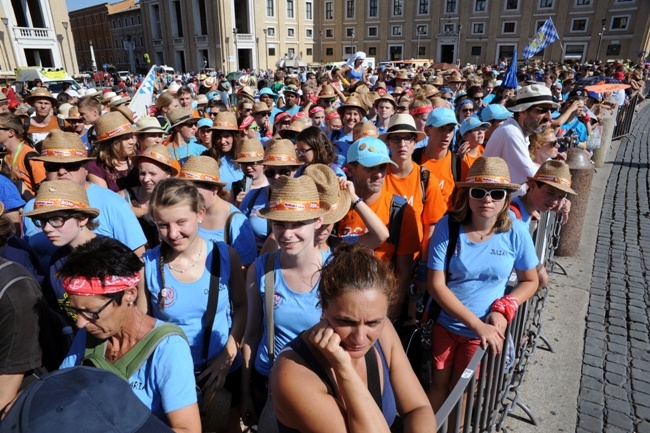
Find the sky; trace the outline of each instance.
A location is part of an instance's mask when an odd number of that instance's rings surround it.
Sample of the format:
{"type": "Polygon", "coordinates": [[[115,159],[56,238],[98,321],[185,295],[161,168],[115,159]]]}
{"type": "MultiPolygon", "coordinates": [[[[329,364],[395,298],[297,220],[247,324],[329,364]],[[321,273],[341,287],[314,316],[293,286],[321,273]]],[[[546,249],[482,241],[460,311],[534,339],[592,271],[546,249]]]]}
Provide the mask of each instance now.
{"type": "Polygon", "coordinates": [[[82,9],[86,7],[92,6],[105,3],[114,3],[119,0],[66,0],[67,7],[68,11],[74,11],[72,10],[82,9]]]}

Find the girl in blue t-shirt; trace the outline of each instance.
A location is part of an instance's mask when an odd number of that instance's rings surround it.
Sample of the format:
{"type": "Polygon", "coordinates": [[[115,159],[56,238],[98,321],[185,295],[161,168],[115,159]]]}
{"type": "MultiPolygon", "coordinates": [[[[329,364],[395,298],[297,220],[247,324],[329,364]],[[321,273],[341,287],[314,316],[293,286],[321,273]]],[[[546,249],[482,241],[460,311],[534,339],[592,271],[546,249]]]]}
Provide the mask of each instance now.
{"type": "Polygon", "coordinates": [[[527,227],[519,221],[513,221],[509,214],[510,193],[518,190],[520,185],[510,183],[510,174],[505,161],[497,157],[480,157],[470,168],[465,182],[457,183],[458,191],[454,209],[437,223],[430,244],[428,262],[428,291],[443,309],[432,331],[433,370],[431,387],[428,393],[434,411],[438,410],[463,372],[479,345],[486,348],[487,344],[497,354],[502,348],[508,322],[514,318],[519,306],[534,294],[538,286],[536,267],[538,260],[527,227]],[[448,245],[451,236],[450,229],[459,231],[450,261],[446,262],[448,245]],[[504,296],[506,287],[514,267],[519,282],[509,295],[504,296]]]}
{"type": "MultiPolygon", "coordinates": [[[[197,382],[203,391],[204,401],[208,401],[213,392],[223,387],[232,394],[230,432],[238,427],[239,383],[241,359],[239,349],[246,324],[246,296],[240,262],[236,252],[222,242],[212,242],[200,236],[199,225],[205,214],[203,198],[193,183],[184,179],[170,178],[159,183],[153,191],[149,208],[158,227],[161,244],[143,255],[145,267],[144,277],[151,313],[155,318],[176,324],[183,330],[189,341],[197,382]],[[212,329],[206,329],[208,302],[212,290],[218,290],[218,298],[212,329]],[[210,333],[208,348],[203,344],[206,331],[210,333]],[[211,273],[216,269],[216,260],[218,260],[219,274],[213,277],[211,273]],[[218,277],[218,285],[212,283],[218,277]]],[[[221,398],[221,393],[214,398],[221,398]]]]}

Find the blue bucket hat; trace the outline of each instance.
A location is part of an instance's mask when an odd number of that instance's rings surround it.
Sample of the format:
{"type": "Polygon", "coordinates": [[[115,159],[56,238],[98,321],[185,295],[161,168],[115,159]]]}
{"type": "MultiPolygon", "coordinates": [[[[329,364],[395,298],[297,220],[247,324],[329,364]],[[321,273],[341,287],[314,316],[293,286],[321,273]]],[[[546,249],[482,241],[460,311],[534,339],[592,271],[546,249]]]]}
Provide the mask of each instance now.
{"type": "Polygon", "coordinates": [[[444,107],[438,107],[430,112],[426,122],[426,126],[440,127],[445,125],[450,124],[458,125],[457,119],[454,111],[448,108],[444,107]]]}
{"type": "Polygon", "coordinates": [[[490,124],[487,122],[483,122],[476,117],[472,116],[467,118],[461,123],[460,130],[461,136],[465,136],[465,133],[470,132],[477,129],[486,129],[490,127],[490,124]]]}
{"type": "Polygon", "coordinates": [[[502,121],[508,119],[514,115],[509,111],[501,104],[490,104],[483,108],[480,114],[481,120],[484,122],[489,122],[493,120],[497,120],[502,121]]]}
{"type": "Polygon", "coordinates": [[[258,97],[262,95],[267,94],[271,96],[274,100],[274,101],[277,100],[278,96],[278,94],[274,93],[270,88],[266,87],[265,87],[258,91],[258,97]]]}
{"type": "Polygon", "coordinates": [[[364,137],[354,142],[349,148],[347,154],[347,162],[357,162],[365,167],[374,167],[383,164],[389,163],[398,166],[390,159],[387,145],[382,141],[375,137],[364,137]]]}

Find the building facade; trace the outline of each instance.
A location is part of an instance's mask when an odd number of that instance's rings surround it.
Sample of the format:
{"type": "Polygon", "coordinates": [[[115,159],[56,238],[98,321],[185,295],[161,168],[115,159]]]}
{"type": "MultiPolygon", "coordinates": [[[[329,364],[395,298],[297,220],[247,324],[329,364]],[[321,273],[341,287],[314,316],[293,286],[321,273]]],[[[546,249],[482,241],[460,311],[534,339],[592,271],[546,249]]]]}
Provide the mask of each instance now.
{"type": "Polygon", "coordinates": [[[351,53],[361,50],[380,61],[417,58],[450,63],[496,63],[499,58],[511,56],[516,46],[520,57],[524,48],[547,18],[551,17],[561,39],[535,57],[548,61],[608,59],[647,57],[650,46],[650,1],[644,0],[398,0],[317,0],[315,6],[316,28],[315,59],[322,62],[335,62],[349,57],[351,53]]]}
{"type": "Polygon", "coordinates": [[[78,71],[70,29],[65,0],[42,0],[20,1],[0,0],[0,40],[2,44],[2,51],[0,55],[0,69],[9,70],[25,66],[39,66],[49,68],[63,68],[72,74],[78,71]]]}
{"type": "Polygon", "coordinates": [[[149,68],[145,57],[144,32],[144,28],[142,24],[141,10],[139,4],[135,4],[125,9],[113,12],[108,14],[114,58],[113,65],[119,70],[125,70],[146,73],[149,68]]]}

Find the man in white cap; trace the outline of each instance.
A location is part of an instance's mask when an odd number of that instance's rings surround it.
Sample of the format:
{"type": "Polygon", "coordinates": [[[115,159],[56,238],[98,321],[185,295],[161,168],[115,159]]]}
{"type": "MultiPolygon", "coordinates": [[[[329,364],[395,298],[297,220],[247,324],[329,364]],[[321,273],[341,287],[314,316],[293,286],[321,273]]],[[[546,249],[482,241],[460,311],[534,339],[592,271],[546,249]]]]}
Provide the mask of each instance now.
{"type": "Polygon", "coordinates": [[[508,119],[494,131],[486,145],[486,149],[483,156],[500,157],[507,162],[513,183],[524,185],[528,177],[532,177],[538,169],[530,157],[528,149],[530,136],[537,133],[541,133],[547,128],[551,126],[551,115],[553,110],[559,108],[559,104],[554,102],[550,89],[542,84],[523,87],[517,91],[515,105],[506,108],[514,113],[514,117],[508,119]]]}

